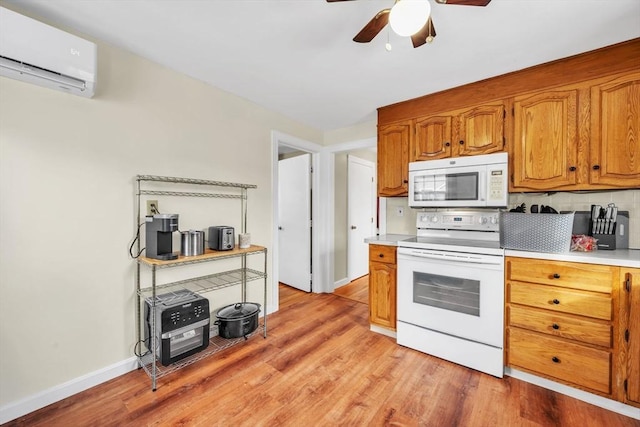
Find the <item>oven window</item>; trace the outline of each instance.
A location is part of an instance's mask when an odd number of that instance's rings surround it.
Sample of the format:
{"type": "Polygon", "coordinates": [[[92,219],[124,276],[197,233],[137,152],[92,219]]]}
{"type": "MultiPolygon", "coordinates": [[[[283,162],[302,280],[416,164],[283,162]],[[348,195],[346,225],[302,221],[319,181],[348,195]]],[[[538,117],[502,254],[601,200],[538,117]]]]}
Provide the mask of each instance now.
{"type": "Polygon", "coordinates": [[[460,201],[470,200],[473,201],[478,199],[478,185],[479,175],[476,171],[466,173],[456,173],[433,175],[419,176],[415,178],[415,200],[460,201]]]}
{"type": "Polygon", "coordinates": [[[437,275],[428,273],[413,272],[413,299],[414,303],[421,304],[475,316],[480,316],[480,281],[476,280],[437,275]]]}

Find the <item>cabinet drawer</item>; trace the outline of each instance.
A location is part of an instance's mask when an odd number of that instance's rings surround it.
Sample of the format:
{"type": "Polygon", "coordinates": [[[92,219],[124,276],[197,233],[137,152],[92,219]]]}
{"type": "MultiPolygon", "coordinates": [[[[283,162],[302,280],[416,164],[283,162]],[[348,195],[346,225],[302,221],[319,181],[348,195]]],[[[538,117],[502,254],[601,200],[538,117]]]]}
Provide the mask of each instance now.
{"type": "Polygon", "coordinates": [[[552,337],[543,336],[516,328],[510,328],[508,334],[508,362],[511,367],[519,367],[597,391],[608,394],[610,393],[610,379],[611,357],[608,351],[595,349],[552,337]]]}
{"type": "Polygon", "coordinates": [[[369,262],[380,262],[392,264],[396,264],[396,246],[379,245],[369,245],[369,262]]]}
{"type": "Polygon", "coordinates": [[[509,302],[519,304],[551,310],[558,312],[568,313],[607,320],[611,320],[612,310],[612,301],[610,297],[602,295],[542,285],[523,283],[509,283],[509,302]]]}
{"type": "Polygon", "coordinates": [[[575,317],[553,312],[515,306],[510,306],[508,316],[508,322],[509,326],[514,326],[555,336],[583,342],[609,348],[611,347],[611,326],[606,323],[588,319],[575,317]]]}
{"type": "Polygon", "coordinates": [[[612,284],[616,282],[616,276],[618,269],[610,266],[554,261],[514,258],[508,257],[507,262],[507,279],[512,280],[544,284],[575,289],[606,293],[612,293],[612,284]]]}

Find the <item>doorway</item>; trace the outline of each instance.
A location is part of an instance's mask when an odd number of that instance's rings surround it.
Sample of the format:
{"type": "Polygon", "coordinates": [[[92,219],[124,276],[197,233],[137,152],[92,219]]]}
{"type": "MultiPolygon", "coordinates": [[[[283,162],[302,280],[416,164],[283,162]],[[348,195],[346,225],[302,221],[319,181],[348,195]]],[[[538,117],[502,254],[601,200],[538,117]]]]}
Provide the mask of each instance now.
{"type": "Polygon", "coordinates": [[[348,155],[347,184],[348,227],[347,232],[348,237],[347,248],[347,276],[350,282],[356,279],[368,274],[368,245],[364,239],[374,236],[376,232],[376,196],[375,163],[352,155],[348,155]]]}
{"type": "MultiPolygon", "coordinates": [[[[336,217],[335,190],[336,183],[334,163],[337,155],[356,150],[373,150],[374,156],[377,143],[376,137],[325,146],[320,145],[273,130],[271,135],[272,143],[272,246],[271,250],[273,266],[268,313],[277,311],[279,306],[278,273],[279,257],[277,220],[279,216],[278,207],[278,147],[287,147],[291,149],[303,151],[311,154],[312,180],[312,214],[313,220],[311,254],[313,269],[311,273],[314,293],[332,293],[335,287],[348,283],[346,269],[346,252],[336,256],[337,249],[334,240],[334,234],[336,217]],[[335,267],[336,260],[344,260],[344,273],[341,269],[338,276],[345,280],[336,280],[335,267]]],[[[345,237],[344,228],[340,228],[340,232],[345,237]]],[[[344,214],[346,223],[346,208],[344,214]]]]}

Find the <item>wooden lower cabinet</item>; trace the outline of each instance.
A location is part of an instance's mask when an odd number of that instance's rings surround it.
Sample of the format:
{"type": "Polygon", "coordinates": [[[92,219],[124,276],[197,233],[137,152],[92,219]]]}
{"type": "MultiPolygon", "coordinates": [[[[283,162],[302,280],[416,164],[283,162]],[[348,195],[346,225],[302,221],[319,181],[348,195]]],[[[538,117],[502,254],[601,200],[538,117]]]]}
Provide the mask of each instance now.
{"type": "Polygon", "coordinates": [[[608,348],[600,349],[582,345],[560,338],[553,337],[518,328],[511,328],[508,335],[509,345],[509,362],[511,366],[520,367],[577,385],[581,387],[597,391],[607,395],[611,393],[611,353],[608,348]]]}
{"type": "Polygon", "coordinates": [[[622,345],[626,353],[624,359],[626,361],[625,374],[623,385],[626,390],[626,403],[640,407],[640,269],[626,268],[621,268],[621,279],[624,289],[622,299],[623,315],[626,319],[626,327],[623,336],[622,345]]]}
{"type": "Polygon", "coordinates": [[[620,274],[619,267],[507,257],[505,262],[506,296],[506,343],[505,358],[508,366],[613,399],[621,400],[621,390],[614,378],[620,375],[623,367],[618,357],[619,353],[620,319],[618,313],[619,278],[620,274]],[[587,273],[591,269],[596,280],[587,273]]]}
{"type": "Polygon", "coordinates": [[[376,245],[369,245],[369,315],[371,324],[395,331],[396,327],[396,246],[376,245]]]}

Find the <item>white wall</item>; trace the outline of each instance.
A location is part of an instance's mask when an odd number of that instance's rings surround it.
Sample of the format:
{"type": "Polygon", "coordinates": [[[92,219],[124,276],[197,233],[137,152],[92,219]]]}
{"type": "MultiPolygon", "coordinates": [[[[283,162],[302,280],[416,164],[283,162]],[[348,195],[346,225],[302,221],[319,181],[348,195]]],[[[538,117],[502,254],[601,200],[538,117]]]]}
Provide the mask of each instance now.
{"type": "MultiPolygon", "coordinates": [[[[134,206],[135,174],[151,174],[188,177],[258,184],[258,190],[250,190],[248,227],[254,243],[271,247],[271,130],[276,130],[321,144],[323,134],[247,101],[113,47],[99,43],[98,91],[93,99],[86,99],[0,77],[0,407],[131,357],[135,339],[134,314],[134,262],[127,253],[135,231],[134,206]]],[[[160,201],[160,211],[180,214],[180,229],[199,228],[235,221],[238,227],[239,207],[231,213],[200,201],[172,198],[160,201]]]]}

